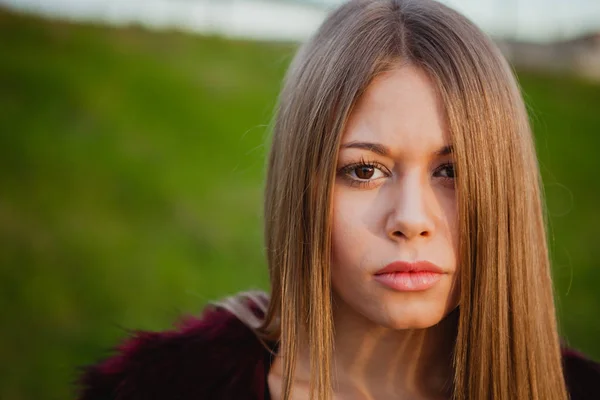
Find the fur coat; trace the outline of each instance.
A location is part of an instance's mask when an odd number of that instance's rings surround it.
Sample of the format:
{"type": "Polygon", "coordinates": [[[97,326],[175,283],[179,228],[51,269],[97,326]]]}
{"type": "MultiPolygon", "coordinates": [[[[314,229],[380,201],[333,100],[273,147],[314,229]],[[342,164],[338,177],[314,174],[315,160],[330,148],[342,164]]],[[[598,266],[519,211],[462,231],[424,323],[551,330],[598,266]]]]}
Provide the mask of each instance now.
{"type": "MultiPolygon", "coordinates": [[[[78,382],[79,400],[194,400],[206,399],[260,400],[269,399],[266,382],[272,354],[257,338],[250,328],[224,308],[213,307],[206,309],[201,317],[184,320],[173,330],[161,332],[136,332],[121,344],[113,355],[101,362],[84,368],[78,382]]],[[[563,360],[566,383],[572,400],[600,400],[600,365],[572,350],[564,348],[563,360]]]]}

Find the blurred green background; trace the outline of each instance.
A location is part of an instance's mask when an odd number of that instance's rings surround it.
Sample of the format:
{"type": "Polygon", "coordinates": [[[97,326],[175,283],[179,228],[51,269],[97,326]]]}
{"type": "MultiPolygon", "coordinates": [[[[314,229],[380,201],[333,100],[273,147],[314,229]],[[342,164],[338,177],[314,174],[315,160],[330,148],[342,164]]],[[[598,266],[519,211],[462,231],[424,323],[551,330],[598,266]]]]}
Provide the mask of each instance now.
{"type": "MultiPolygon", "coordinates": [[[[261,204],[266,137],[281,80],[295,49],[295,45],[256,43],[190,35],[172,31],[152,32],[137,27],[116,28],[42,20],[0,10],[0,299],[2,322],[0,337],[0,399],[72,399],[76,367],[97,360],[130,329],[166,329],[183,313],[198,313],[207,301],[250,288],[269,288],[262,244],[261,204]]],[[[552,253],[563,336],[573,345],[596,359],[600,358],[600,289],[600,209],[600,186],[598,154],[600,119],[600,85],[570,77],[522,71],[518,72],[532,116],[548,200],[552,253]]]]}

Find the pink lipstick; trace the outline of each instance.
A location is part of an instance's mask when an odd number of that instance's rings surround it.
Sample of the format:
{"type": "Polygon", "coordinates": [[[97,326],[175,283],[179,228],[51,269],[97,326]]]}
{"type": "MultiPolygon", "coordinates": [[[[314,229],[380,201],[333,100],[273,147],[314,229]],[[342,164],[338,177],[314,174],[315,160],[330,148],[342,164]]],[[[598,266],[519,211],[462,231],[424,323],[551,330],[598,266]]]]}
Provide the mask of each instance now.
{"type": "Polygon", "coordinates": [[[375,273],[374,278],[376,281],[392,289],[399,291],[423,291],[428,289],[435,285],[442,277],[444,273],[439,267],[432,263],[425,261],[409,262],[398,261],[389,264],[385,267],[375,273]]]}

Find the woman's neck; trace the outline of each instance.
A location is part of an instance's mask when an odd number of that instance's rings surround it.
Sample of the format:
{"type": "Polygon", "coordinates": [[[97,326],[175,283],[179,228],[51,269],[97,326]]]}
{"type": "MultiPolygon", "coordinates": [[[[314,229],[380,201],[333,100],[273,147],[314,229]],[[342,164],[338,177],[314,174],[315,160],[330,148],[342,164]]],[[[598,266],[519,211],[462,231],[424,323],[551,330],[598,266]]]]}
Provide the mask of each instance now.
{"type": "MultiPolygon", "coordinates": [[[[456,334],[457,312],[453,312],[438,324],[428,329],[412,330],[396,330],[376,325],[362,316],[348,309],[337,301],[334,313],[334,323],[333,382],[335,398],[346,399],[442,399],[451,397],[453,376],[452,365],[452,354],[454,339],[456,334]]],[[[301,347],[297,359],[294,386],[302,392],[307,392],[310,372],[309,348],[301,347]]],[[[278,356],[272,367],[272,374],[281,375],[282,360],[278,356]]]]}
{"type": "Polygon", "coordinates": [[[334,317],[335,334],[334,338],[335,348],[333,356],[334,366],[333,376],[338,390],[343,388],[364,398],[383,399],[389,398],[426,399],[449,398],[452,391],[453,372],[452,367],[452,355],[454,339],[456,334],[457,313],[452,314],[433,327],[416,330],[398,330],[377,325],[349,309],[342,303],[336,302],[334,317]]]}

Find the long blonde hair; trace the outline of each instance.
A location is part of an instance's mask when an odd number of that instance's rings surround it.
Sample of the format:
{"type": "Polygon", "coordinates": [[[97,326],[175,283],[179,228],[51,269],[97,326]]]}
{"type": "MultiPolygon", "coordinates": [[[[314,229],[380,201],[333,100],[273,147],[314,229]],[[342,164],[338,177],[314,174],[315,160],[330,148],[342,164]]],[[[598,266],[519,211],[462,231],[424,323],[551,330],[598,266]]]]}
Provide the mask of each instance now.
{"type": "Polygon", "coordinates": [[[352,108],[375,76],[399,64],[416,65],[428,73],[436,85],[444,107],[457,161],[460,228],[460,307],[454,353],[454,399],[566,399],[550,273],[539,171],[526,110],[512,71],[491,40],[462,15],[432,0],[364,0],[347,2],[332,13],[311,40],[300,48],[285,78],[274,125],[265,194],[265,236],[271,284],[271,298],[263,324],[256,330],[264,340],[280,340],[280,351],[284,356],[283,399],[290,399],[299,337],[306,337],[311,359],[311,396],[320,400],[331,399],[333,334],[330,271],[331,247],[331,203],[337,153],[344,127],[352,108]]]}

